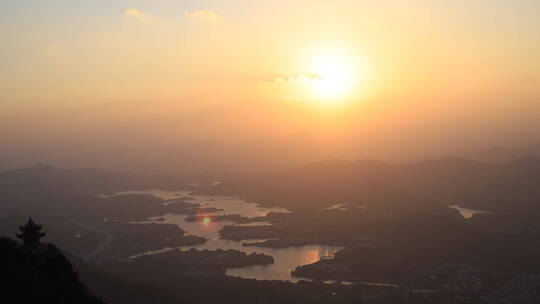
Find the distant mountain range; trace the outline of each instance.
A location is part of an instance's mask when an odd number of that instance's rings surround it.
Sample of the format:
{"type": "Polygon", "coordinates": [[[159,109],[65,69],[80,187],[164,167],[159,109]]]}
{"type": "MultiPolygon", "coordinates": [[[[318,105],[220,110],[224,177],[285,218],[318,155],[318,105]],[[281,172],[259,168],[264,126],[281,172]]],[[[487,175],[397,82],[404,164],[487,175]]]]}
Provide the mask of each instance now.
{"type": "MultiPolygon", "coordinates": [[[[360,207],[397,208],[408,209],[412,207],[458,204],[491,210],[533,205],[540,201],[540,159],[534,155],[496,164],[459,158],[432,159],[409,164],[393,165],[374,160],[347,161],[336,159],[312,163],[294,168],[224,179],[220,185],[211,183],[212,178],[208,177],[206,183],[201,183],[198,191],[227,194],[240,195],[265,205],[276,205],[292,209],[325,208],[341,202],[360,207]]],[[[85,195],[110,192],[131,188],[185,188],[190,181],[189,177],[174,179],[157,179],[150,182],[146,179],[123,174],[115,174],[95,169],[59,169],[42,164],[31,168],[11,170],[0,174],[0,201],[4,202],[1,207],[9,206],[11,202],[24,202],[57,195],[85,195]]]]}
{"type": "Polygon", "coordinates": [[[391,165],[372,160],[350,161],[332,160],[308,164],[294,169],[262,174],[213,187],[213,191],[231,194],[239,194],[255,201],[268,205],[277,205],[293,209],[324,208],[340,203],[373,208],[401,208],[406,209],[412,207],[455,204],[459,203],[467,206],[494,209],[506,208],[540,201],[540,159],[534,155],[502,164],[493,164],[458,158],[435,159],[404,165],[391,165]]]}
{"type": "Polygon", "coordinates": [[[332,147],[318,142],[309,138],[299,136],[280,140],[253,140],[234,142],[228,142],[210,139],[179,143],[168,143],[158,146],[128,146],[101,147],[97,146],[69,148],[55,147],[41,149],[27,153],[17,152],[0,154],[0,170],[32,166],[37,163],[44,163],[65,168],[95,167],[117,172],[135,173],[143,176],[158,175],[202,175],[225,176],[244,174],[249,174],[271,170],[291,168],[307,162],[325,159],[332,156],[332,147]]]}
{"type": "Polygon", "coordinates": [[[31,194],[56,194],[54,193],[85,195],[99,193],[105,193],[116,189],[121,182],[116,175],[97,169],[60,169],[46,165],[37,165],[29,168],[15,169],[0,173],[0,192],[5,195],[9,193],[17,192],[31,194]]]}
{"type": "Polygon", "coordinates": [[[462,157],[480,161],[495,163],[502,163],[512,161],[512,160],[529,156],[540,156],[540,143],[534,145],[521,147],[494,147],[487,149],[465,152],[458,155],[458,157],[462,157]]]}
{"type": "MultiPolygon", "coordinates": [[[[426,158],[397,152],[370,150],[359,142],[355,141],[338,144],[320,140],[307,135],[300,135],[278,140],[270,139],[249,140],[232,142],[210,139],[185,142],[174,142],[155,145],[101,146],[97,145],[69,147],[53,146],[38,149],[5,151],[0,156],[0,171],[9,169],[32,166],[39,162],[65,168],[74,168],[89,167],[100,168],[115,172],[121,172],[146,176],[186,176],[207,175],[228,177],[242,175],[250,175],[266,171],[285,170],[311,162],[319,161],[335,157],[350,159],[361,158],[380,158],[376,155],[384,155],[383,158],[392,162],[417,161],[426,158]]],[[[501,163],[531,155],[540,156],[540,144],[525,147],[495,148],[485,150],[471,151],[454,154],[454,157],[492,163],[501,163]]]]}

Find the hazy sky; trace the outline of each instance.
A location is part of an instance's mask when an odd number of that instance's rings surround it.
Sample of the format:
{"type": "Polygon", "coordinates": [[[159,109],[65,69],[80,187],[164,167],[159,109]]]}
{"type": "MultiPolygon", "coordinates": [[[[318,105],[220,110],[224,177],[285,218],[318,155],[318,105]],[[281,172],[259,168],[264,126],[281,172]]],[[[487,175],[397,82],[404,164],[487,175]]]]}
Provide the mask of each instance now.
{"type": "Polygon", "coordinates": [[[465,149],[496,144],[525,144],[540,140],[540,0],[465,0],[325,1],[311,0],[271,1],[235,0],[195,1],[161,0],[143,1],[111,0],[32,0],[18,1],[0,0],[0,134],[4,147],[39,147],[43,145],[84,142],[97,145],[149,143],[155,144],[201,138],[236,140],[264,137],[277,138],[303,133],[337,142],[354,142],[369,150],[395,149],[399,152],[433,148],[436,153],[457,146],[465,149]]]}

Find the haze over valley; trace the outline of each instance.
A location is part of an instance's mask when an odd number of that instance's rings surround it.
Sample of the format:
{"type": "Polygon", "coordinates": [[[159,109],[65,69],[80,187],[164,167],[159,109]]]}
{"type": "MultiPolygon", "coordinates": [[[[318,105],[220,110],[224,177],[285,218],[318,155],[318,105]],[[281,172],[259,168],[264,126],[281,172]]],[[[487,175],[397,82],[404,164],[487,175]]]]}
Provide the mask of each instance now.
{"type": "Polygon", "coordinates": [[[181,303],[252,304],[280,303],[451,304],[540,304],[540,14],[539,1],[394,0],[196,1],[37,1],[0,1],[0,286],[0,303],[177,304],[181,303]]]}

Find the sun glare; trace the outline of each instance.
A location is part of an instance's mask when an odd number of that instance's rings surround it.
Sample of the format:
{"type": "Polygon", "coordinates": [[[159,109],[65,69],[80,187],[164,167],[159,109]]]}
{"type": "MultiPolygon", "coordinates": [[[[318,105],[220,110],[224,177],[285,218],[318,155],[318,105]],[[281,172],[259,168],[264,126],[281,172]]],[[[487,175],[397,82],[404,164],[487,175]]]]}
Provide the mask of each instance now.
{"type": "Polygon", "coordinates": [[[332,52],[325,52],[313,57],[311,64],[311,68],[316,77],[311,81],[311,85],[313,92],[316,97],[324,100],[337,101],[345,98],[350,92],[357,81],[357,77],[355,69],[355,65],[352,60],[343,54],[332,52]]]}

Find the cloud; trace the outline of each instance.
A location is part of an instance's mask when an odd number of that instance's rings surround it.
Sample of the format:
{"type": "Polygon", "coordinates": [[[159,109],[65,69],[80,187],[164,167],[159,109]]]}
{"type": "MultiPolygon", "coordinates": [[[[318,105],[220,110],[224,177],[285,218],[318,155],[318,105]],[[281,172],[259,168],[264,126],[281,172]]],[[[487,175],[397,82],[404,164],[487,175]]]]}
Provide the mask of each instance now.
{"type": "Polygon", "coordinates": [[[323,78],[322,77],[316,74],[296,74],[292,75],[285,75],[279,76],[269,79],[265,80],[267,81],[272,82],[305,82],[317,80],[321,80],[323,78]]]}
{"type": "Polygon", "coordinates": [[[202,10],[189,11],[185,13],[185,17],[188,19],[195,20],[199,20],[207,22],[218,22],[220,19],[219,15],[214,12],[214,11],[206,9],[202,9],[202,10]]]}
{"type": "Polygon", "coordinates": [[[139,9],[135,8],[129,8],[124,11],[124,15],[129,18],[132,18],[142,22],[147,23],[153,20],[153,18],[149,15],[139,9]]]}
{"type": "Polygon", "coordinates": [[[139,17],[143,16],[143,14],[139,9],[133,8],[129,8],[131,9],[127,9],[124,13],[126,16],[130,16],[139,17]]]}

